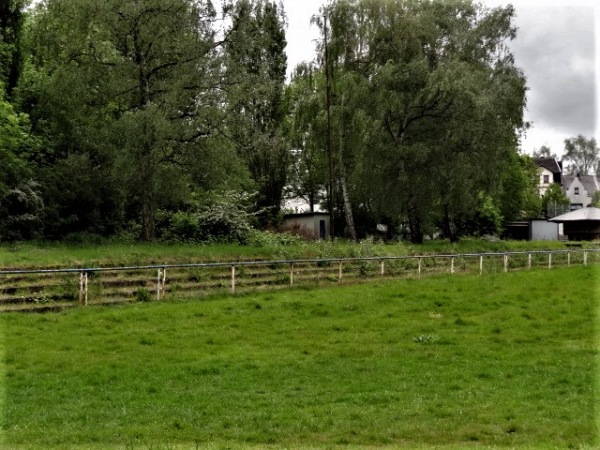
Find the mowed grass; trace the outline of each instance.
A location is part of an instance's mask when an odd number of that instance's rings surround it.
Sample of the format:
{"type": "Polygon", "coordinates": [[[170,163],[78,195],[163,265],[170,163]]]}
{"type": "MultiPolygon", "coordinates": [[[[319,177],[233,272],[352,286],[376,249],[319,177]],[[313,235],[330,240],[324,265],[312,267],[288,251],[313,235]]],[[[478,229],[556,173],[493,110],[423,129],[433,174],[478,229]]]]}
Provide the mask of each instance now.
{"type": "Polygon", "coordinates": [[[2,449],[48,448],[69,449],[298,448],[595,448],[598,443],[597,396],[599,268],[590,266],[483,276],[442,276],[419,280],[393,281],[309,290],[293,290],[193,301],[82,308],[55,314],[33,315],[11,313],[0,316],[4,357],[0,387],[3,391],[2,449]]]}

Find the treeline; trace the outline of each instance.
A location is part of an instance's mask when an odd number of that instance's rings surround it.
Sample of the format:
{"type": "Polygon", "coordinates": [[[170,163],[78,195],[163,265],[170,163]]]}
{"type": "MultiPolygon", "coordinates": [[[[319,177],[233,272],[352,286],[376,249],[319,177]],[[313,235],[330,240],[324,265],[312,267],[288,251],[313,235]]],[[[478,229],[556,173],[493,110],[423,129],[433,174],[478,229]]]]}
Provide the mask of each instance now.
{"type": "Polygon", "coordinates": [[[487,9],[469,0],[431,1],[335,0],[313,16],[322,36],[314,60],[300,64],[286,81],[286,19],[282,4],[266,0],[228,0],[217,8],[205,0],[46,0],[30,9],[26,0],[0,0],[0,241],[31,239],[63,239],[70,236],[126,236],[132,239],[242,240],[249,229],[279,226],[282,200],[289,195],[334,208],[336,235],[354,237],[372,233],[378,223],[387,224],[390,234],[404,234],[415,243],[439,229],[448,239],[499,232],[502,221],[539,215],[541,204],[537,194],[537,170],[530,159],[518,153],[519,137],[525,129],[526,80],[506,45],[515,35],[513,7],[487,9]]]}

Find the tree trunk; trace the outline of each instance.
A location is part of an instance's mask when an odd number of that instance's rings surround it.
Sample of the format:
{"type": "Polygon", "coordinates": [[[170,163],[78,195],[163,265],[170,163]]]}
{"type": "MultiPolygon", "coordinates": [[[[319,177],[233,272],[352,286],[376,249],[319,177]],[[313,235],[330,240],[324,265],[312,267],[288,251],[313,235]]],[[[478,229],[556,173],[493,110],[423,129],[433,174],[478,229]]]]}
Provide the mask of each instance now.
{"type": "Polygon", "coordinates": [[[451,217],[448,205],[444,205],[444,217],[443,226],[445,235],[448,237],[451,243],[455,243],[459,241],[459,237],[458,232],[456,225],[454,221],[451,217]]]}
{"type": "Polygon", "coordinates": [[[155,223],[156,201],[155,197],[156,181],[156,169],[153,163],[152,152],[149,143],[144,143],[144,150],[139,162],[140,164],[140,172],[141,178],[139,187],[139,191],[141,206],[140,216],[142,229],[142,237],[144,241],[151,241],[155,239],[156,235],[155,223]]]}
{"type": "Polygon", "coordinates": [[[422,244],[424,237],[422,226],[422,220],[419,216],[414,207],[411,207],[408,215],[410,232],[411,242],[415,244],[422,244]]]}
{"type": "Polygon", "coordinates": [[[345,137],[344,126],[342,123],[342,132],[340,136],[339,161],[340,181],[342,193],[346,223],[346,231],[348,235],[353,241],[357,240],[356,230],[353,218],[352,206],[350,201],[346,179],[345,165],[343,161],[343,144],[345,137]]]}

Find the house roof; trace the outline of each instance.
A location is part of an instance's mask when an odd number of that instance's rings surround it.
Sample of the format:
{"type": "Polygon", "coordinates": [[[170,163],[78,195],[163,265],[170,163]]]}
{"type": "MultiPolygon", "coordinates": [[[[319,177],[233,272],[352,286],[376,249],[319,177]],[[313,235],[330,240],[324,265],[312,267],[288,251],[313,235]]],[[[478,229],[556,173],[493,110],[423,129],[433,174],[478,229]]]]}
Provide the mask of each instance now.
{"type": "Polygon", "coordinates": [[[589,195],[593,195],[596,191],[600,190],[600,181],[593,175],[575,175],[577,176],[569,175],[565,175],[563,178],[563,185],[565,189],[569,188],[575,179],[579,178],[581,183],[589,195]]]}
{"type": "Polygon", "coordinates": [[[587,207],[585,208],[581,208],[571,212],[549,219],[549,221],[562,223],[563,222],[588,221],[600,221],[600,209],[595,207],[587,207]]]}
{"type": "Polygon", "coordinates": [[[534,162],[539,166],[544,168],[556,174],[562,172],[562,170],[560,166],[558,161],[554,158],[534,158],[534,162]]]}

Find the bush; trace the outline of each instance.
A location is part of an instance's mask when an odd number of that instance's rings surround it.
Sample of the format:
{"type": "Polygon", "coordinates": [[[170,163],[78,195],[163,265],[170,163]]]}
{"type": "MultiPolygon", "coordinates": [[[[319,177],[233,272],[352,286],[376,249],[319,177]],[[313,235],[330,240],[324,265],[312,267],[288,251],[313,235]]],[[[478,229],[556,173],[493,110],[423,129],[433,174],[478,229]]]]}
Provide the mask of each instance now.
{"type": "Polygon", "coordinates": [[[301,237],[287,233],[278,233],[267,231],[260,231],[253,229],[248,233],[246,243],[249,245],[260,247],[267,247],[290,246],[302,245],[303,241],[301,237]]]}
{"type": "Polygon", "coordinates": [[[188,211],[179,211],[173,212],[161,211],[158,216],[158,229],[160,238],[164,241],[171,242],[209,242],[246,244],[251,237],[254,230],[252,226],[256,217],[261,211],[253,212],[252,195],[245,193],[225,192],[225,193],[209,196],[202,202],[196,198],[188,211]]]}
{"type": "Polygon", "coordinates": [[[38,185],[34,182],[28,182],[6,192],[0,199],[0,240],[5,241],[30,240],[41,236],[43,228],[43,222],[41,217],[43,212],[44,206],[42,199],[37,191],[38,185]]]}

